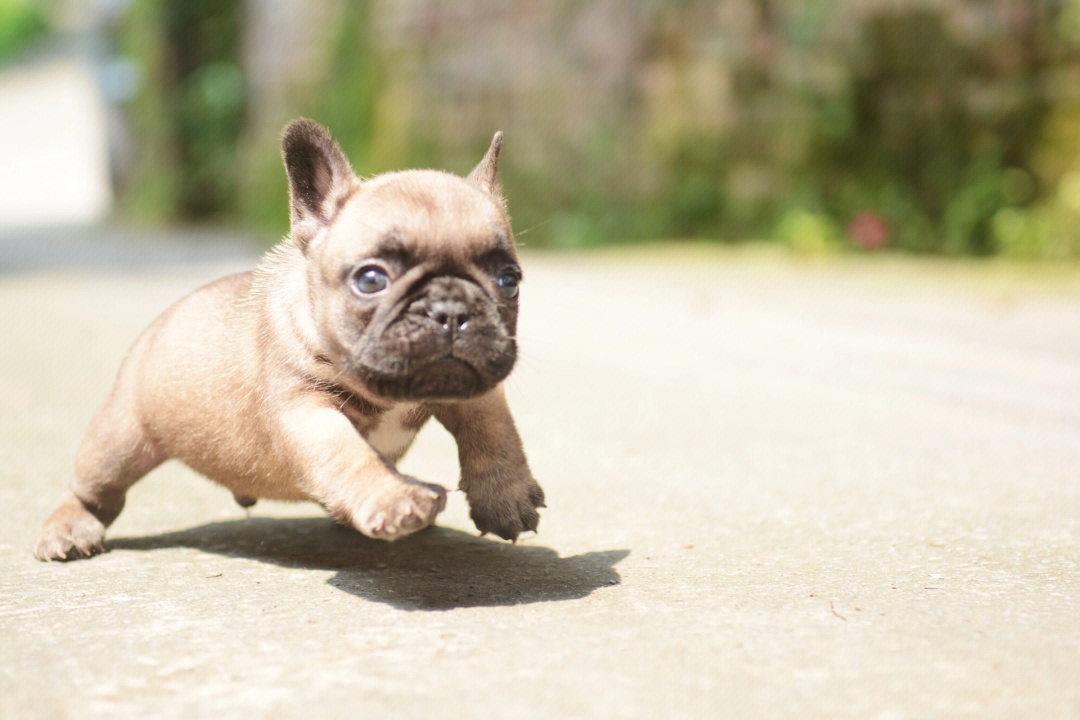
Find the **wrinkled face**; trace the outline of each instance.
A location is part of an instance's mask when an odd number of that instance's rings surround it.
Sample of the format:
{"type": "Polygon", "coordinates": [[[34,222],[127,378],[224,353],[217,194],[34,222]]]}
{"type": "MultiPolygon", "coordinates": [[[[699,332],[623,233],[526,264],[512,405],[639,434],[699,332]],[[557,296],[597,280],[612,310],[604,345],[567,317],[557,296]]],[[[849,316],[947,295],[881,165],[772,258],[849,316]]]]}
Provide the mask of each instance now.
{"type": "Polygon", "coordinates": [[[467,398],[488,391],[508,375],[515,361],[518,287],[522,277],[507,219],[499,202],[464,179],[437,171],[409,171],[381,176],[365,182],[347,200],[310,249],[308,279],[314,319],[337,366],[378,396],[401,400],[467,398]]]}

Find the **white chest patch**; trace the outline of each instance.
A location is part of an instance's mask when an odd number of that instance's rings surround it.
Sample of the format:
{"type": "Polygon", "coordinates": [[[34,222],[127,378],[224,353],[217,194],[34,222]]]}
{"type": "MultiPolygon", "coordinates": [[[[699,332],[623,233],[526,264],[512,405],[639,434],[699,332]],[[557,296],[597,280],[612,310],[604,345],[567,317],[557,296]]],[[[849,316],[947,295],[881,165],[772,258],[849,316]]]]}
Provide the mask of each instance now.
{"type": "Polygon", "coordinates": [[[418,428],[405,427],[404,420],[417,408],[415,404],[403,403],[393,407],[382,414],[374,428],[367,434],[366,439],[373,448],[393,461],[398,460],[410,446],[418,432],[418,428]]]}

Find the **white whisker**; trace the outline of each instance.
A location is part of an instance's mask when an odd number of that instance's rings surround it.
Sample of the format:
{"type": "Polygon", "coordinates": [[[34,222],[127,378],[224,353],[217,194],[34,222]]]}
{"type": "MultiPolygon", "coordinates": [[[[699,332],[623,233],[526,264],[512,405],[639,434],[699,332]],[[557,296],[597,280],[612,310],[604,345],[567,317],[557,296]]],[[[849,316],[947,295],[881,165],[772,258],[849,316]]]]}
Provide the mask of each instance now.
{"type": "Polygon", "coordinates": [[[555,218],[549,218],[535,224],[524,230],[515,233],[515,237],[519,238],[527,233],[552,221],[555,218]]]}

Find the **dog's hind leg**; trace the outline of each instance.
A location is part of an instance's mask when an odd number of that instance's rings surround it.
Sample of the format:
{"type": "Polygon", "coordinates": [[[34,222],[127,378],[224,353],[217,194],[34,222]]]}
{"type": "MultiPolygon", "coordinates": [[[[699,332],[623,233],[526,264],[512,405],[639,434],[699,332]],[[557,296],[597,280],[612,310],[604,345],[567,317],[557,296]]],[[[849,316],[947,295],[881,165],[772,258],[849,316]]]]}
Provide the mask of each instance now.
{"type": "Polygon", "coordinates": [[[90,423],[76,456],[75,476],[68,491],[41,528],[34,546],[34,555],[41,560],[67,560],[90,556],[104,549],[105,528],[117,517],[123,507],[126,491],[138,480],[165,459],[162,452],[148,435],[136,411],[134,393],[120,381],[105,404],[90,423]]]}

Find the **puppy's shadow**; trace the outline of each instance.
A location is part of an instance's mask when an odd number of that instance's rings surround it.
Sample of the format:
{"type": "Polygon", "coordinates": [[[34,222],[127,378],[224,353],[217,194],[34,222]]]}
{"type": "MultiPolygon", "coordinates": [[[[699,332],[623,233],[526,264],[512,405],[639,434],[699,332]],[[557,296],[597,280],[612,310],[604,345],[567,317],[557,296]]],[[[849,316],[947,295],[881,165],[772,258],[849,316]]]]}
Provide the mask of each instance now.
{"type": "Polygon", "coordinates": [[[299,567],[337,571],[326,582],[338,589],[361,598],[409,610],[441,610],[464,607],[495,606],[584,598],[600,587],[619,584],[621,578],[613,566],[630,554],[628,550],[608,550],[561,558],[550,548],[490,540],[452,529],[433,527],[393,543],[371,540],[350,529],[340,527],[327,518],[252,518],[214,523],[156,536],[114,538],[106,543],[110,549],[143,551],[177,547],[193,548],[232,557],[242,557],[291,568],[299,567]]]}

